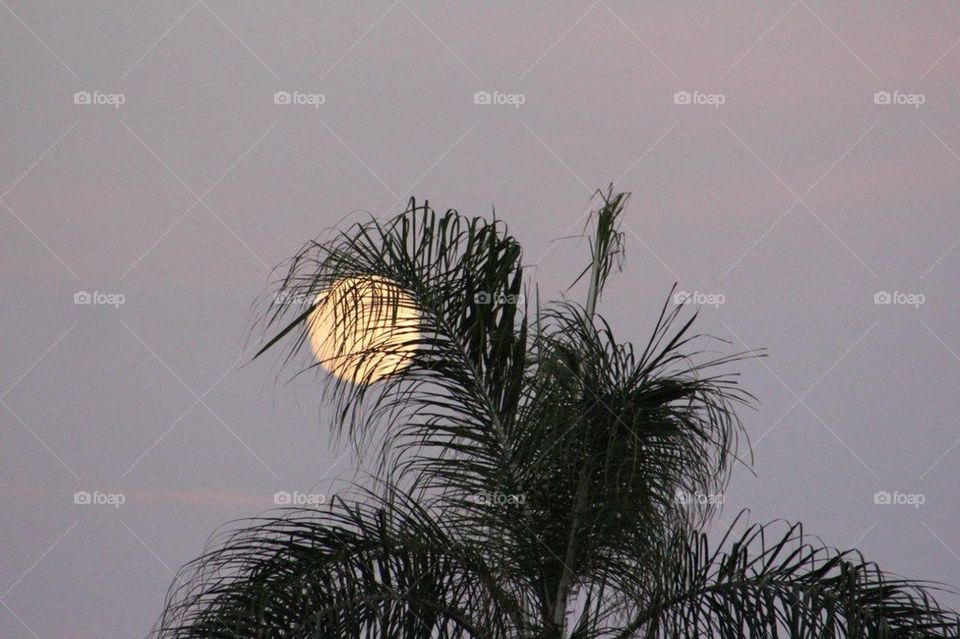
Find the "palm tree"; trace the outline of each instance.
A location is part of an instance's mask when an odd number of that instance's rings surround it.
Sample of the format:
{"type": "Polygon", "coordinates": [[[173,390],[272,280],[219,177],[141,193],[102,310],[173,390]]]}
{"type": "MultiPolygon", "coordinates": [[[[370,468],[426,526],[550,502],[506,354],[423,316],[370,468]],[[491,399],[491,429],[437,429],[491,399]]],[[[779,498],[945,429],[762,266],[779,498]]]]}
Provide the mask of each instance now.
{"type": "MultiPolygon", "coordinates": [[[[753,401],[726,369],[751,353],[712,356],[679,305],[665,304],[644,348],[618,341],[598,310],[605,284],[624,256],[619,219],[629,196],[609,189],[591,217],[590,260],[582,275],[588,288],[585,303],[525,301],[521,247],[500,222],[438,212],[411,199],[407,211],[387,222],[371,219],[301,249],[278,284],[284,297],[308,300],[305,306],[271,304],[254,325],[269,336],[261,352],[284,345],[286,363],[307,355],[314,312],[343,282],[389,282],[388,321],[412,303],[418,320],[356,353],[340,353],[364,375],[324,375],[326,396],[337,412],[332,431],[378,461],[370,479],[322,509],[292,509],[247,523],[183,569],[171,589],[156,637],[611,638],[662,637],[957,637],[960,619],[933,599],[938,586],[889,575],[854,551],[835,551],[795,526],[777,522],[729,532],[715,549],[704,532],[718,506],[702,496],[722,493],[740,451],[749,448],[735,409],[753,401]],[[380,380],[359,362],[392,351],[408,360],[380,380]]],[[[340,301],[340,329],[359,322],[349,303],[340,301]]]]}

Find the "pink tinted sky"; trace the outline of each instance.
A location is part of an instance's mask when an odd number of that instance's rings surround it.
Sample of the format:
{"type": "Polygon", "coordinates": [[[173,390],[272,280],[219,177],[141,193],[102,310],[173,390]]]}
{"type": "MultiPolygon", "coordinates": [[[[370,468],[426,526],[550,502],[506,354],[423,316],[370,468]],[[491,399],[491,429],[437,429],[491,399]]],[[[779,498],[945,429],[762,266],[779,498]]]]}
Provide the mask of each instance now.
{"type": "Polygon", "coordinates": [[[331,442],[315,378],[277,386],[269,362],[242,366],[246,317],[272,266],[354,209],[396,213],[410,194],[475,215],[495,210],[521,240],[543,294],[563,289],[582,267],[586,247],[563,237],[580,231],[592,189],[611,182],[634,193],[627,220],[627,268],[609,289],[602,309],[623,338],[642,342],[670,286],[725,295],[724,306],[702,309],[702,330],[733,341],[733,348],[767,346],[770,358],[742,366],[743,382],[762,402],[743,418],[757,445],[756,475],[737,471],[722,520],[749,506],[753,520],[800,519],[832,545],[855,545],[901,574],[955,582],[960,570],[956,483],[960,468],[960,360],[960,156],[960,7],[954,2],[768,2],[745,4],[641,2],[457,4],[436,2],[374,3],[57,3],[8,0],[0,10],[0,114],[0,350],[0,510],[0,637],[144,636],[159,613],[170,572],[200,553],[208,534],[228,520],[264,513],[278,490],[338,494],[354,460],[331,442]],[[71,102],[77,90],[120,92],[128,99],[120,109],[83,107],[71,102]],[[878,489],[926,495],[922,509],[877,507],[871,498],[878,489]],[[324,93],[321,109],[286,108],[271,101],[276,90],[324,93]],[[83,508],[71,500],[77,490],[124,493],[120,509],[83,508]],[[472,94],[482,90],[525,94],[519,109],[473,105],[472,94]],[[921,309],[872,304],[877,290],[924,293],[921,309]],[[120,309],[72,304],[77,290],[124,293],[120,309]],[[720,109],[673,104],[676,90],[724,94],[720,109]],[[923,107],[874,105],[874,92],[923,93],[923,107]]]}

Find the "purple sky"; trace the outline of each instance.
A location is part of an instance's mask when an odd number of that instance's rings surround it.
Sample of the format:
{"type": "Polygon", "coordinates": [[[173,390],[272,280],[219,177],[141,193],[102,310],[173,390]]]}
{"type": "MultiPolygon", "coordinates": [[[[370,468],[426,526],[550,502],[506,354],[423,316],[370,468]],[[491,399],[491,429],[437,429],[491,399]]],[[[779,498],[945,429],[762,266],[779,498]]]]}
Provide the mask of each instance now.
{"type": "Polygon", "coordinates": [[[249,308],[274,265],[353,210],[399,213],[410,194],[468,214],[498,214],[521,240],[543,295],[564,289],[584,265],[588,248],[569,236],[581,231],[592,190],[610,182],[634,194],[627,213],[627,267],[611,284],[600,308],[623,339],[645,340],[671,284],[723,304],[703,307],[701,329],[734,342],[731,349],[767,347],[769,359],[742,364],[743,385],[760,398],[759,410],[742,414],[755,446],[757,476],[737,469],[721,520],[749,506],[752,520],[799,519],[831,546],[856,546],[894,572],[959,583],[960,382],[960,6],[956,4],[769,2],[723,8],[714,3],[619,2],[456,5],[436,2],[358,3],[61,3],[0,0],[0,327],[0,637],[142,637],[157,619],[172,571],[198,554],[217,525],[270,510],[275,491],[334,494],[356,460],[331,444],[315,378],[278,386],[269,360],[242,367],[249,308]],[[523,105],[473,103],[480,91],[514,96],[523,105]],[[123,504],[74,504],[76,491],[91,492],[123,504]],[[879,490],[917,501],[923,505],[873,503],[879,490]],[[316,102],[323,104],[274,104],[278,91],[316,102]],[[95,304],[73,304],[77,291],[99,292],[95,304]],[[873,303],[880,291],[897,292],[890,305],[873,303]],[[97,104],[74,104],[75,93],[86,91],[97,104]],[[674,103],[679,91],[704,104],[674,103]]]}

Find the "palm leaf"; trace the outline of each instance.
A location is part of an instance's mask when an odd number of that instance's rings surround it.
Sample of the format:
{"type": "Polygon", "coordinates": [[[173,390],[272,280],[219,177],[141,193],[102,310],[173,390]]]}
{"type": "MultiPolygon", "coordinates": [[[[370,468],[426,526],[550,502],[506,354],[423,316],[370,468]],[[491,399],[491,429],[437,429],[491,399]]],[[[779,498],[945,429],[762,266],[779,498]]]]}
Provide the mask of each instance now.
{"type": "MultiPolygon", "coordinates": [[[[520,247],[500,223],[465,218],[453,210],[438,215],[426,202],[419,206],[412,198],[406,212],[386,223],[371,219],[322,242],[310,242],[291,261],[277,293],[281,298],[312,301],[342,281],[381,278],[393,283],[413,303],[420,324],[386,340],[373,342],[359,358],[416,350],[405,370],[375,383],[370,378],[347,381],[331,376],[325,377],[326,388],[339,413],[333,429],[345,428],[355,444],[362,447],[377,426],[390,435],[381,447],[385,462],[389,454],[422,449],[424,429],[443,422],[450,429],[496,430],[517,406],[525,361],[526,323],[519,305],[523,297],[520,247]]],[[[287,342],[286,362],[304,351],[314,302],[305,310],[291,305],[268,304],[255,325],[274,334],[258,353],[287,342]]],[[[350,294],[342,296],[344,307],[337,322],[358,322],[356,315],[349,312],[350,294]]],[[[359,326],[343,326],[343,330],[360,330],[359,326]]],[[[318,365],[309,359],[305,370],[318,365]]]]}
{"type": "Polygon", "coordinates": [[[839,552],[804,534],[801,524],[774,524],[752,526],[737,538],[730,530],[720,545],[727,549],[712,551],[704,533],[677,536],[664,554],[660,578],[652,584],[639,606],[641,612],[616,636],[620,639],[631,637],[708,637],[873,638],[957,637],[960,632],[960,617],[940,607],[933,595],[939,586],[890,576],[855,550],[839,552]]]}
{"type": "Polygon", "coordinates": [[[165,613],[154,632],[156,637],[393,637],[508,637],[508,630],[524,622],[517,603],[488,570],[481,557],[453,537],[416,504],[397,494],[393,505],[367,493],[363,504],[337,500],[328,511],[287,510],[286,515],[254,520],[183,569],[177,580],[181,585],[171,590],[165,613]]]}

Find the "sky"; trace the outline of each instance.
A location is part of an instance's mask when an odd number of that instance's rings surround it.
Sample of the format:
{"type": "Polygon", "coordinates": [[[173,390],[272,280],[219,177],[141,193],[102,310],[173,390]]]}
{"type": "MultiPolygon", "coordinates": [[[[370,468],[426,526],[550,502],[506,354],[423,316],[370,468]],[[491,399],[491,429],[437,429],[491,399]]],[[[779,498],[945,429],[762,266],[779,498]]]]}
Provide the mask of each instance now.
{"type": "Polygon", "coordinates": [[[594,191],[607,185],[633,193],[625,218],[626,264],[609,285],[599,309],[623,340],[644,341],[674,282],[700,312],[699,326],[726,352],[765,347],[769,356],[738,364],[742,385],[760,400],[741,415],[755,451],[752,470],[736,467],[714,534],[749,507],[748,521],[798,520],[830,546],[857,547],[894,573],[960,584],[960,422],[960,7],[957,3],[701,2],[439,3],[237,3],[213,0],[115,4],[0,0],[0,541],[0,637],[143,637],[157,619],[174,570],[197,555],[218,526],[273,509],[276,493],[330,499],[365,461],[331,440],[316,376],[284,383],[275,361],[250,361],[249,321],[252,302],[269,287],[271,269],[324,230],[368,212],[378,216],[400,213],[410,195],[470,215],[498,215],[523,244],[528,276],[546,297],[564,291],[589,258],[581,233],[594,191]]]}

